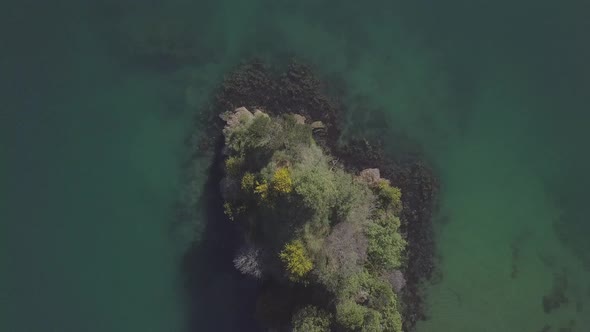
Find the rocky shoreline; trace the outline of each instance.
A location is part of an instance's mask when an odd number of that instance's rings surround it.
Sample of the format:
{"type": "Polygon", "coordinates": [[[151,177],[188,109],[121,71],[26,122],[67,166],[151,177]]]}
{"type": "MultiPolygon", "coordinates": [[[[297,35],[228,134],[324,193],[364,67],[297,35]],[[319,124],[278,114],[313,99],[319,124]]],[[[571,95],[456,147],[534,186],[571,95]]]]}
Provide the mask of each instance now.
{"type": "Polygon", "coordinates": [[[213,150],[224,123],[218,118],[220,113],[243,106],[253,109],[261,108],[273,115],[288,113],[299,114],[309,119],[321,121],[314,133],[316,140],[348,170],[356,172],[369,168],[379,168],[380,173],[403,191],[402,231],[408,243],[407,262],[403,271],[406,281],[402,294],[404,305],[404,330],[411,331],[418,320],[425,319],[425,311],[420,285],[431,277],[434,269],[433,257],[434,253],[433,227],[431,221],[438,190],[438,181],[431,169],[421,161],[414,159],[399,161],[388,156],[382,146],[363,140],[353,140],[343,144],[339,143],[344,106],[327,96],[321,82],[315,78],[308,67],[292,62],[284,72],[273,72],[272,69],[259,62],[250,62],[239,67],[227,76],[215,96],[212,108],[207,121],[211,126],[202,138],[199,147],[206,150],[213,150]]]}

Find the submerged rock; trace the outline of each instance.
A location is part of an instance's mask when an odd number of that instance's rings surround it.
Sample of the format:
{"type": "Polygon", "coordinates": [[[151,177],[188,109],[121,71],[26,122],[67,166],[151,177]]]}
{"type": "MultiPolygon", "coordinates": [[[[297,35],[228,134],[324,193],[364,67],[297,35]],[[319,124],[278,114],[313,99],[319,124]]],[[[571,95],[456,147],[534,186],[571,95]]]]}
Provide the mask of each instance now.
{"type": "Polygon", "coordinates": [[[553,286],[549,294],[543,296],[542,301],[544,312],[547,314],[556,309],[569,302],[569,300],[565,295],[568,285],[568,281],[566,272],[562,271],[561,273],[555,273],[553,281],[553,286]]]}

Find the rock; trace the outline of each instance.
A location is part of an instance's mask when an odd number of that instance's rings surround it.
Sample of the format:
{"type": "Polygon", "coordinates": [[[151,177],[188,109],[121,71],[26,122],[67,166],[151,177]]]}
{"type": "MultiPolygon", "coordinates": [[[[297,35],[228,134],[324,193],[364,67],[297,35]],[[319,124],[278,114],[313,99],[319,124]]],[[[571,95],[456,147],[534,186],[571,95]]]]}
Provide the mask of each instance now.
{"type": "Polygon", "coordinates": [[[377,168],[370,168],[364,170],[360,172],[359,177],[360,180],[370,185],[371,186],[376,186],[381,178],[380,175],[380,170],[377,168]]]}
{"type": "Polygon", "coordinates": [[[226,124],[223,130],[224,134],[226,134],[234,130],[236,127],[245,125],[249,123],[254,117],[254,115],[244,107],[240,107],[232,112],[228,112],[224,113],[220,116],[226,123],[226,124]]]}
{"type": "Polygon", "coordinates": [[[254,117],[265,116],[265,117],[269,117],[269,115],[263,111],[259,109],[256,109],[254,113],[254,117]]]}
{"type": "Polygon", "coordinates": [[[312,130],[320,129],[324,129],[326,128],[322,121],[315,121],[311,123],[312,130]]]}
{"type": "Polygon", "coordinates": [[[297,124],[305,124],[305,122],[306,118],[304,116],[297,114],[293,114],[294,119],[297,124]]]}

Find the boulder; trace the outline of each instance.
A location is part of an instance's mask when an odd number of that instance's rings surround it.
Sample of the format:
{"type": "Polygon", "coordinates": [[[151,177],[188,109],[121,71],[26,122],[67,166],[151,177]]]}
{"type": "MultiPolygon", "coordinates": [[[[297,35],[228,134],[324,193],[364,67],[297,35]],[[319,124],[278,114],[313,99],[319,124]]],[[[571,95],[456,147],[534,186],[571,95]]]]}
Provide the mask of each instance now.
{"type": "Polygon", "coordinates": [[[312,130],[321,129],[325,129],[326,127],[323,123],[322,121],[315,121],[311,123],[312,130]]]}
{"type": "Polygon", "coordinates": [[[294,119],[297,124],[305,124],[305,122],[306,118],[304,116],[297,114],[293,114],[294,119]]]}
{"type": "Polygon", "coordinates": [[[364,170],[360,172],[359,177],[360,180],[370,185],[371,186],[376,186],[381,178],[380,175],[380,170],[377,168],[370,168],[364,170]]]}
{"type": "Polygon", "coordinates": [[[269,117],[269,115],[263,111],[259,109],[256,109],[254,113],[254,117],[265,116],[265,117],[269,117]]]}
{"type": "Polygon", "coordinates": [[[240,107],[232,112],[228,112],[224,113],[220,116],[226,123],[226,124],[223,130],[224,134],[228,135],[227,134],[235,129],[240,126],[247,125],[255,117],[252,113],[244,107],[240,107]]]}

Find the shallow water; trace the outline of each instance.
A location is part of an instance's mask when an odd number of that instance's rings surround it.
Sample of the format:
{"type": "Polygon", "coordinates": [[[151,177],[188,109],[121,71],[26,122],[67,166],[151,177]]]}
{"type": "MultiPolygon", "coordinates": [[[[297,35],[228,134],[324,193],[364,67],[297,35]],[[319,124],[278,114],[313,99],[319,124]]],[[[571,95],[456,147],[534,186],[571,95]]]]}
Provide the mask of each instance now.
{"type": "MultiPolygon", "coordinates": [[[[1,37],[5,44],[0,64],[2,75],[2,180],[8,190],[2,196],[3,261],[2,331],[183,331],[191,320],[200,322],[203,332],[234,328],[215,321],[223,313],[191,312],[183,293],[180,261],[190,236],[174,227],[174,204],[179,196],[184,142],[192,114],[201,110],[205,96],[228,68],[254,55],[273,62],[294,55],[312,64],[325,79],[337,79],[348,92],[349,134],[361,132],[382,138],[393,151],[418,146],[440,175],[442,186],[439,217],[436,222],[440,273],[425,290],[430,320],[418,324],[418,331],[540,331],[547,326],[583,331],[590,329],[590,253],[586,189],[590,185],[588,145],[590,66],[588,5],[583,1],[550,2],[546,1],[463,1],[363,2],[267,1],[172,1],[59,2],[49,5],[28,1],[3,5],[1,37]],[[132,34],[140,34],[160,22],[172,22],[198,41],[198,57],[188,65],[166,66],[134,62],[123,50],[132,34]],[[543,311],[543,298],[556,288],[568,301],[549,313],[543,311]]],[[[216,281],[220,290],[224,279],[235,288],[232,277],[202,278],[216,281]]],[[[204,176],[208,161],[197,161],[195,172],[204,176]]],[[[242,310],[236,306],[227,306],[228,318],[242,310]]],[[[188,227],[203,230],[203,218],[188,227]]],[[[197,197],[204,180],[195,187],[197,197]]]]}

